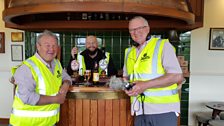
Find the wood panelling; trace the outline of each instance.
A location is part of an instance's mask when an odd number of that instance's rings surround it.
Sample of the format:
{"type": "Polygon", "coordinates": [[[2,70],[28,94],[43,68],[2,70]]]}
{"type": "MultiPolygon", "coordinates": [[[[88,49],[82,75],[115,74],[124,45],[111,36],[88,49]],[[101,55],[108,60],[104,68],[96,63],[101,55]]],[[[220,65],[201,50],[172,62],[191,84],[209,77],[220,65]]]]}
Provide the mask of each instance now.
{"type": "Polygon", "coordinates": [[[149,5],[163,6],[164,7],[175,8],[181,10],[188,11],[187,6],[186,8],[187,4],[186,5],[185,0],[140,0],[142,1],[136,0],[9,0],[5,0],[7,5],[6,8],[15,7],[23,6],[36,5],[44,4],[59,3],[70,3],[74,2],[75,3],[92,2],[104,3],[137,3],[149,5]]]}
{"type": "Polygon", "coordinates": [[[107,100],[106,103],[106,111],[104,112],[108,115],[105,117],[105,125],[108,126],[112,126],[112,121],[113,117],[112,119],[113,113],[111,113],[113,109],[112,108],[112,100],[107,100]]]}
{"type": "MultiPolygon", "coordinates": [[[[6,25],[11,26],[9,27],[17,29],[18,27],[22,29],[24,29],[28,31],[41,31],[46,28],[53,31],[58,31],[81,30],[96,29],[94,30],[104,29],[113,30],[118,29],[122,29],[127,30],[128,28],[128,21],[53,21],[48,21],[44,22],[35,22],[24,25],[20,25],[8,24],[6,22],[6,25]],[[47,26],[46,23],[52,24],[47,26]]],[[[152,31],[154,31],[158,30],[163,31],[167,30],[174,29],[185,31],[197,28],[202,26],[204,24],[201,22],[195,22],[195,24],[193,25],[186,25],[188,24],[183,25],[183,23],[175,20],[149,20],[149,23],[152,31]]]]}
{"type": "MultiPolygon", "coordinates": [[[[78,99],[76,100],[75,101],[75,107],[74,105],[75,109],[75,113],[70,113],[70,111],[68,115],[72,115],[75,114],[75,118],[70,118],[71,121],[75,120],[75,126],[82,126],[83,124],[83,106],[82,101],[84,100],[78,99]]],[[[73,107],[70,105],[69,105],[69,106],[73,107]]]]}
{"type": "Polygon", "coordinates": [[[204,0],[189,0],[190,4],[191,4],[192,10],[195,15],[195,18],[196,22],[203,22],[204,10],[204,0]]]}
{"type": "Polygon", "coordinates": [[[130,104],[129,99],[109,99],[105,100],[101,99],[97,100],[81,99],[67,99],[65,103],[61,106],[61,111],[60,122],[56,125],[59,126],[132,126],[133,124],[133,118],[130,114],[130,104]]]}
{"type": "Polygon", "coordinates": [[[105,110],[105,101],[103,100],[98,100],[98,113],[101,113],[102,116],[98,117],[98,126],[104,126],[105,125],[104,121],[105,123],[105,113],[106,115],[105,110]]]}
{"type": "Polygon", "coordinates": [[[67,95],[67,98],[64,104],[61,105],[61,111],[60,120],[57,126],[112,126],[133,126],[133,117],[131,116],[130,109],[130,100],[128,96],[122,91],[116,91],[107,87],[81,87],[71,86],[67,95]]]}

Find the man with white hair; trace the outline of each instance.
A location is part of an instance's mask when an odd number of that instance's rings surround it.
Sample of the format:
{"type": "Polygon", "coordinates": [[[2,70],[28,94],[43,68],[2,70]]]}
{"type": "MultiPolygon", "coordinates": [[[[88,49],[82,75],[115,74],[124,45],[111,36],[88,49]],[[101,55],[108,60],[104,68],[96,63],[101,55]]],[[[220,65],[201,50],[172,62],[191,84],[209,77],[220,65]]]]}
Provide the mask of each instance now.
{"type": "Polygon", "coordinates": [[[71,84],[71,79],[69,75],[63,70],[59,60],[56,58],[58,47],[58,40],[56,35],[49,31],[45,30],[44,32],[39,35],[36,43],[37,51],[33,56],[24,61],[23,61],[22,65],[17,67],[17,68],[12,70],[14,78],[14,83],[17,85],[13,104],[12,111],[10,118],[10,125],[17,126],[52,126],[56,124],[59,120],[60,104],[62,104],[65,100],[68,89],[71,84]]]}
{"type": "Polygon", "coordinates": [[[177,126],[177,116],[180,111],[180,101],[178,93],[178,87],[177,83],[183,81],[183,77],[181,69],[179,64],[173,47],[167,39],[161,39],[153,37],[148,35],[150,31],[150,27],[146,19],[142,17],[138,16],[129,21],[129,32],[132,38],[137,44],[125,50],[125,56],[124,69],[123,77],[128,80],[135,85],[129,90],[124,90],[131,98],[131,104],[132,115],[136,115],[134,125],[137,126],[177,126]]]}

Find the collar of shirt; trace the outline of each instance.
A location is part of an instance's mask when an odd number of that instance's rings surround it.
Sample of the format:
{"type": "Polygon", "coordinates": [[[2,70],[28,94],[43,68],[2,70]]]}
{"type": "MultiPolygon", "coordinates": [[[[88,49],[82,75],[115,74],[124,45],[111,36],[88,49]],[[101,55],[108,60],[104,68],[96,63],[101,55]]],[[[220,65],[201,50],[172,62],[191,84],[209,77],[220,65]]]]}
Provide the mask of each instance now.
{"type": "Polygon", "coordinates": [[[43,60],[37,52],[36,51],[35,56],[39,59],[40,59],[42,63],[46,65],[50,70],[51,68],[51,72],[52,70],[55,66],[54,60],[50,62],[52,63],[50,64],[49,64],[43,60]],[[50,66],[51,66],[51,67],[50,68],[50,66]]]}
{"type": "Polygon", "coordinates": [[[140,48],[135,48],[137,49],[136,54],[137,52],[136,56],[138,57],[141,52],[148,43],[153,37],[150,37],[146,40],[148,41],[145,41],[143,45],[140,46],[140,48]]]}

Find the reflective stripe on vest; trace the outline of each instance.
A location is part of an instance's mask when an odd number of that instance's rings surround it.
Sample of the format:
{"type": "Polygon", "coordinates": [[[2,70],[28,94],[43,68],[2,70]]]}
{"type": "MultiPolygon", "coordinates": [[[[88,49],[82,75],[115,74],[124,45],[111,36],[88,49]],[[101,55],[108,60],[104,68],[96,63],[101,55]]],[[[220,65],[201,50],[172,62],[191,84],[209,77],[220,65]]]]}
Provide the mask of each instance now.
{"type": "Polygon", "coordinates": [[[111,54],[107,52],[105,53],[107,62],[107,68],[105,69],[106,73],[107,76],[108,74],[108,70],[109,58],[109,54],[111,54]]]}
{"type": "Polygon", "coordinates": [[[27,61],[32,67],[36,73],[39,81],[39,94],[44,95],[46,95],[46,88],[44,80],[42,75],[39,69],[31,59],[28,59],[27,61]]]}
{"type": "MultiPolygon", "coordinates": [[[[156,78],[161,76],[164,74],[131,74],[130,77],[133,77],[131,76],[135,77],[135,79],[147,80],[156,78]]],[[[153,67],[154,67],[154,66],[153,65],[153,67]]]]}
{"type": "Polygon", "coordinates": [[[166,90],[154,91],[156,92],[151,91],[149,92],[150,91],[145,91],[144,94],[146,96],[167,96],[174,95],[178,93],[178,89],[175,89],[171,90],[166,90]]]}
{"type": "MultiPolygon", "coordinates": [[[[131,51],[132,47],[131,47],[127,48],[126,56],[124,65],[125,64],[126,64],[128,59],[128,56],[131,51]]],[[[129,74],[131,75],[128,75],[129,80],[133,80],[134,79],[134,75],[133,74],[129,74]]],[[[126,65],[126,66],[127,66],[128,65],[126,65]]],[[[127,69],[127,68],[126,67],[126,69],[127,69]]]]}
{"type": "Polygon", "coordinates": [[[14,115],[24,117],[50,117],[55,115],[61,110],[59,108],[54,110],[48,111],[35,111],[21,110],[13,109],[12,112],[14,115]]]}
{"type": "Polygon", "coordinates": [[[81,75],[82,77],[84,69],[83,66],[83,57],[79,54],[78,53],[77,58],[79,65],[79,75],[81,75]]]}

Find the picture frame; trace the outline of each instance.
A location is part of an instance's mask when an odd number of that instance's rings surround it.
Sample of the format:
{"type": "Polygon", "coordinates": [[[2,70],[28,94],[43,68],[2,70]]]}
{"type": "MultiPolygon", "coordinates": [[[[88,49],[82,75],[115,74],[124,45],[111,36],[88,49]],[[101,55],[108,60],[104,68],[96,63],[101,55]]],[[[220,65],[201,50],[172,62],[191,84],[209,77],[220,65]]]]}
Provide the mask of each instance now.
{"type": "Polygon", "coordinates": [[[0,53],[5,53],[5,33],[4,32],[0,32],[0,53]]]}
{"type": "Polygon", "coordinates": [[[224,28],[210,28],[210,32],[209,43],[209,50],[224,50],[224,28]]]}
{"type": "Polygon", "coordinates": [[[14,42],[23,42],[24,36],[23,37],[23,32],[11,32],[11,41],[14,42]]]}
{"type": "Polygon", "coordinates": [[[11,45],[11,60],[14,61],[23,61],[23,45],[11,45]]]}

